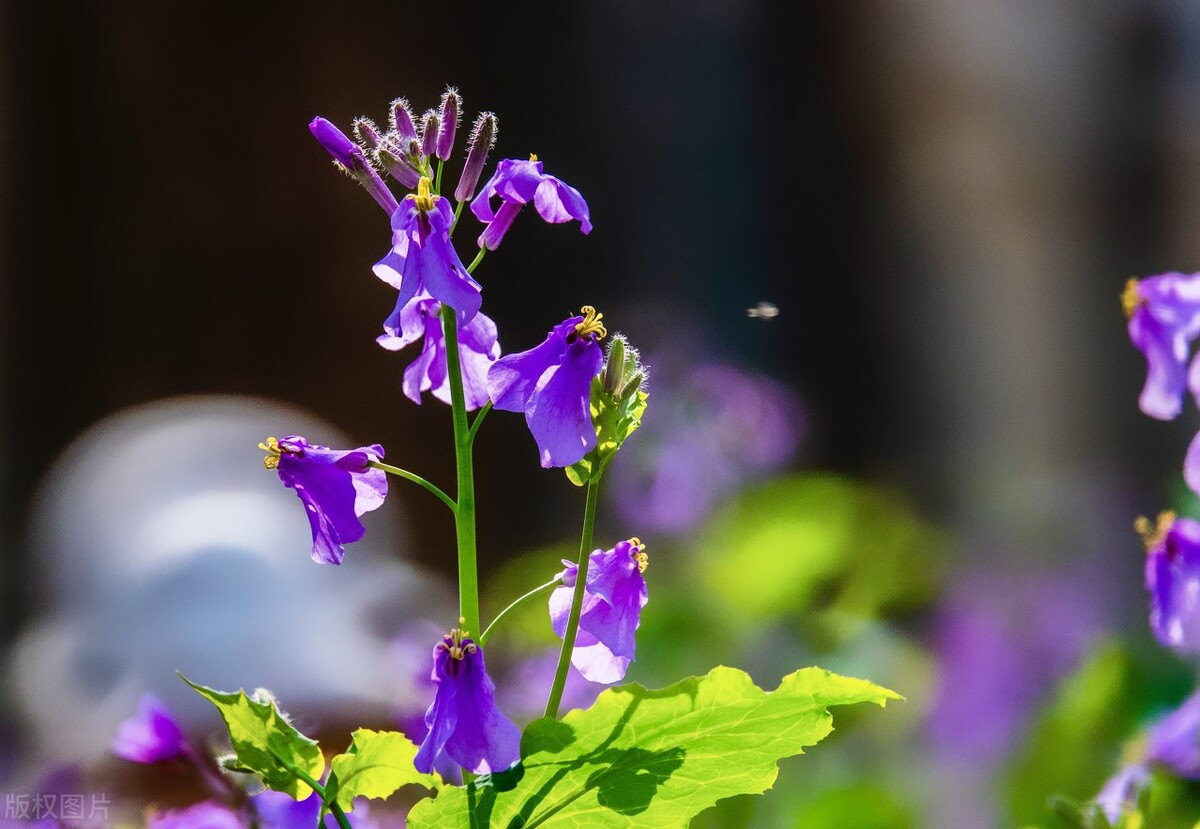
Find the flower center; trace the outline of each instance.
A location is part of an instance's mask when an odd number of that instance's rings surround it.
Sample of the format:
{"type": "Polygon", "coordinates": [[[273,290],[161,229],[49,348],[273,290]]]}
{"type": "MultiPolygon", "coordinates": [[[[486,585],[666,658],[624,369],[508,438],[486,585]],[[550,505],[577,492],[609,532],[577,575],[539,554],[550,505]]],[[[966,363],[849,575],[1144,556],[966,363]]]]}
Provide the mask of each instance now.
{"type": "Polygon", "coordinates": [[[1134,523],[1134,529],[1141,537],[1145,547],[1148,552],[1161,545],[1170,529],[1176,519],[1176,513],[1172,511],[1161,511],[1155,522],[1151,522],[1146,516],[1139,516],[1134,523]]]}
{"type": "Polygon", "coordinates": [[[628,540],[633,547],[630,553],[631,557],[637,564],[639,573],[644,573],[648,566],[648,556],[645,552],[645,546],[636,536],[628,540]]]}
{"type": "Polygon", "coordinates": [[[581,309],[580,313],[584,314],[584,320],[576,325],[574,332],[576,336],[581,337],[596,334],[598,339],[603,339],[607,334],[606,327],[602,324],[603,314],[598,312],[591,306],[584,305],[581,309]]]}
{"type": "MultiPolygon", "coordinates": [[[[443,637],[443,641],[437,646],[447,651],[454,660],[462,660],[466,654],[476,652],[478,648],[472,641],[468,640],[468,632],[457,627],[443,637]],[[463,640],[467,640],[465,646],[463,640]]],[[[465,620],[460,616],[459,624],[464,624],[465,620]]]]}
{"type": "Polygon", "coordinates": [[[1145,300],[1140,294],[1138,290],[1139,282],[1136,278],[1129,278],[1121,295],[1122,308],[1127,319],[1132,317],[1137,308],[1145,304],[1145,300]]]}
{"type": "Polygon", "coordinates": [[[433,209],[436,197],[430,194],[430,189],[431,183],[429,177],[423,176],[419,180],[416,194],[408,197],[414,199],[416,207],[423,212],[427,212],[433,209]]]}

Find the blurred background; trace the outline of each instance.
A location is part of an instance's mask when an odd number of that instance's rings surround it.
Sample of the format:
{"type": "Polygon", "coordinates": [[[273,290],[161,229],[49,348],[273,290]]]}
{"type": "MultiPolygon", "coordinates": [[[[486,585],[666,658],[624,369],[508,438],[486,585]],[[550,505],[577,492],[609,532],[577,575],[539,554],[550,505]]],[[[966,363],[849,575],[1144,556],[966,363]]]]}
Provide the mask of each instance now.
{"type": "MultiPolygon", "coordinates": [[[[749,0],[416,6],[367,0],[349,7],[310,3],[190,7],[140,2],[4,5],[0,86],[0,282],[2,470],[0,792],[33,792],[53,769],[73,768],[120,803],[187,803],[187,784],[110,758],[107,742],[143,692],[157,693],[201,739],[220,737],[217,717],[173,673],[221,688],[266,686],[333,748],[355,725],[390,722],[428,704],[411,660],[452,624],[453,524],[423,491],[397,482],[340,569],[312,564],[300,505],[260,464],[259,439],[298,432],[329,446],[385,445],[388,460],[450,487],[454,472],[447,407],[429,398],[418,408],[402,397],[400,377],[417,352],[387,353],[373,342],[395,296],[369,269],[388,249],[387,219],[311,138],[306,124],[319,113],[345,128],[360,114],[385,122],[390,100],[405,95],[419,114],[453,84],[464,99],[464,131],[483,109],[500,117],[495,159],[537,156],[589,200],[593,233],[523,217],[476,274],[505,352],[528,349],[583,303],[641,347],[653,370],[649,414],[613,468],[597,539],[643,538],[651,555],[650,598],[631,680],[660,685],[724,662],[749,670],[765,688],[807,663],[873,679],[907,696],[887,711],[835,711],[838,732],[810,755],[786,762],[772,795],[726,801],[696,826],[943,827],[1057,826],[1046,798],[1094,796],[1141,725],[1192,690],[1192,670],[1151,641],[1134,517],[1172,506],[1196,514],[1179,475],[1185,448],[1200,421],[1192,406],[1174,423],[1151,421],[1136,409],[1145,363],[1127,339],[1118,297],[1127,277],[1200,269],[1200,11],[1190,2],[1041,3],[976,0],[792,4],[749,0]],[[779,308],[770,320],[746,312],[764,300],[779,308]]],[[[583,498],[557,471],[542,471],[521,417],[494,413],[476,443],[485,618],[552,573],[574,544],[583,498]]],[[[511,690],[552,635],[535,607],[494,657],[511,690]]],[[[468,215],[455,239],[467,260],[476,228],[468,215]]]]}

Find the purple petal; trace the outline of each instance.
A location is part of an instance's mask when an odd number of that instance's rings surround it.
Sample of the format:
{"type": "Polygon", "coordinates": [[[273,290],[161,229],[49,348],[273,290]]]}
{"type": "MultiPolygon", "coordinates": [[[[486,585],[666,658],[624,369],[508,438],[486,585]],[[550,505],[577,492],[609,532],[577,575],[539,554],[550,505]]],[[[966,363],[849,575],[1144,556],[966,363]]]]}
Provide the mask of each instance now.
{"type": "Polygon", "coordinates": [[[460,714],[457,696],[459,687],[447,678],[448,663],[453,657],[441,646],[435,647],[433,656],[435,665],[433,677],[438,683],[434,701],[426,712],[425,721],[428,731],[414,759],[414,768],[423,773],[431,773],[435,760],[444,749],[447,742],[456,728],[460,714]]]}
{"type": "Polygon", "coordinates": [[[593,226],[590,222],[588,206],[579,192],[553,176],[546,176],[536,191],[534,202],[538,213],[546,221],[552,223],[561,223],[578,219],[581,223],[581,231],[585,234],[589,234],[593,226]]]}
{"type": "Polygon", "coordinates": [[[466,652],[462,660],[462,669],[454,679],[458,686],[456,700],[461,712],[457,726],[445,747],[448,754],[465,768],[476,774],[505,770],[519,761],[520,730],[497,709],[494,699],[494,685],[487,675],[482,648],[466,652]]]}
{"type": "Polygon", "coordinates": [[[213,801],[203,801],[183,809],[158,812],[150,816],[146,825],[148,829],[242,829],[245,825],[240,815],[228,807],[213,801]]]}
{"type": "Polygon", "coordinates": [[[1190,519],[1176,519],[1159,543],[1148,552],[1145,569],[1145,579],[1151,602],[1150,624],[1157,638],[1166,646],[1182,652],[1200,652],[1200,524],[1190,519]]]}
{"type": "Polygon", "coordinates": [[[1184,478],[1189,488],[1200,494],[1200,432],[1191,441],[1185,456],[1184,467],[1184,478]]]}
{"type": "Polygon", "coordinates": [[[524,413],[542,376],[551,368],[559,364],[566,350],[566,339],[584,318],[576,315],[551,329],[543,343],[527,351],[510,354],[500,358],[488,371],[487,385],[495,409],[524,413]]]}
{"type": "Polygon", "coordinates": [[[1130,339],[1145,355],[1147,362],[1147,378],[1138,404],[1147,415],[1162,419],[1171,419],[1179,414],[1182,394],[1186,383],[1185,369],[1191,344],[1200,334],[1200,274],[1169,273],[1140,280],[1133,285],[1137,304],[1132,310],[1128,325],[1130,339]]]}
{"type": "Polygon", "coordinates": [[[1133,764],[1123,768],[1113,777],[1106,782],[1094,801],[1101,809],[1110,824],[1116,826],[1125,812],[1135,807],[1139,794],[1150,783],[1150,775],[1148,770],[1140,764],[1133,764]]]}
{"type": "Polygon", "coordinates": [[[520,212],[522,206],[520,202],[503,202],[500,208],[495,214],[494,218],[490,221],[477,239],[478,247],[494,251],[499,245],[520,212]]]}
{"type": "Polygon", "coordinates": [[[113,753],[122,758],[136,763],[154,763],[182,756],[186,751],[186,739],[183,732],[163,703],[148,693],[139,700],[136,714],[119,725],[117,734],[111,746],[113,753]]]}
{"type": "Polygon", "coordinates": [[[541,380],[530,399],[526,414],[527,422],[539,449],[541,465],[546,468],[570,466],[583,458],[596,445],[596,434],[590,411],[590,390],[592,379],[599,373],[603,359],[601,349],[592,337],[586,337],[569,343],[561,363],[541,380]]]}
{"type": "Polygon", "coordinates": [[[406,197],[392,216],[393,250],[372,268],[377,276],[399,290],[398,305],[404,306],[423,289],[434,298],[456,309],[465,322],[476,313],[481,305],[480,286],[467,272],[449,239],[449,229],[453,220],[453,213],[446,198],[434,197],[434,210],[423,211],[416,207],[416,198],[406,197]]]}
{"type": "Polygon", "coordinates": [[[1148,733],[1146,760],[1164,764],[1179,776],[1193,780],[1200,779],[1200,693],[1195,693],[1177,709],[1158,720],[1148,733]]]}
{"type": "Polygon", "coordinates": [[[632,660],[630,657],[615,655],[602,641],[589,646],[581,646],[577,645],[572,655],[572,664],[584,678],[591,682],[603,684],[612,684],[623,679],[632,660]]]}

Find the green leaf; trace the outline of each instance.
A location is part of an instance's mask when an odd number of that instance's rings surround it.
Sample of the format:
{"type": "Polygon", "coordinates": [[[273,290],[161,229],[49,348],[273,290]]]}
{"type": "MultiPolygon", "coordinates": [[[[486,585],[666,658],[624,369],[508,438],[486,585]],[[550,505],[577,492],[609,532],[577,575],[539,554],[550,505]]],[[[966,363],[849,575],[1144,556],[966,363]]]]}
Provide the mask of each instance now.
{"type": "Polygon", "coordinates": [[[654,692],[634,683],[605,691],[588,711],[570,711],[561,722],[546,718],[535,721],[523,732],[521,765],[511,771],[478,780],[464,788],[444,786],[435,799],[422,801],[410,811],[408,827],[577,827],[686,826],[691,818],[723,798],[745,793],[762,794],[775,783],[778,759],[795,755],[827,736],[833,728],[828,706],[901,699],[897,694],[866,681],[839,676],[818,668],[807,668],[786,676],[777,690],[769,693],[757,688],[743,671],[719,666],[703,677],[693,677],[654,692]]]}
{"type": "Polygon", "coordinates": [[[319,779],[325,768],[324,757],[317,743],[296,730],[278,710],[273,701],[260,702],[246,695],[244,690],[234,693],[224,693],[194,683],[179,674],[185,682],[215,705],[227,727],[236,757],[238,770],[259,774],[267,787],[290,795],[297,800],[307,799],[313,789],[301,778],[302,774],[313,780],[319,779]]]}
{"type": "Polygon", "coordinates": [[[413,764],[418,747],[403,734],[398,732],[379,732],[368,729],[358,729],[353,733],[352,742],[346,753],[334,757],[331,762],[332,771],[326,797],[334,800],[347,812],[352,811],[353,799],[358,796],[370,798],[386,798],[405,785],[415,783],[432,789],[438,784],[433,774],[418,773],[413,764]]]}

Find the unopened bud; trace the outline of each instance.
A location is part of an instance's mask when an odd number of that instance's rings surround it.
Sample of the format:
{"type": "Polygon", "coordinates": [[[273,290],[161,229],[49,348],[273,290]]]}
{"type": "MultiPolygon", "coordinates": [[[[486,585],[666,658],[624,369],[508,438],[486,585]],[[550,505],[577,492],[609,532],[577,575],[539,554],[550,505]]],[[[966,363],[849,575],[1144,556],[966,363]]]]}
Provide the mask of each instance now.
{"type": "Polygon", "coordinates": [[[498,132],[498,120],[492,112],[484,112],[478,116],[473,126],[469,141],[469,152],[454,194],[457,202],[467,202],[473,197],[489,153],[495,143],[498,132]]]}
{"type": "Polygon", "coordinates": [[[606,393],[616,396],[622,388],[625,374],[625,340],[623,336],[615,335],[610,340],[607,357],[603,372],[603,383],[606,393]]]}
{"type": "Polygon", "coordinates": [[[400,136],[402,144],[417,137],[417,133],[409,105],[405,98],[398,98],[392,102],[390,107],[389,122],[391,129],[400,136]]]}
{"type": "Polygon", "coordinates": [[[456,131],[461,115],[461,102],[456,89],[448,88],[443,95],[441,101],[441,116],[436,149],[437,157],[443,161],[449,160],[453,150],[456,131]]]}
{"type": "Polygon", "coordinates": [[[432,158],[436,153],[438,143],[439,119],[437,112],[431,109],[425,112],[422,118],[422,154],[428,158],[432,158]]]}
{"type": "Polygon", "coordinates": [[[370,119],[364,117],[356,119],[353,123],[353,133],[360,146],[367,152],[375,151],[382,143],[383,139],[376,125],[370,119]]]}
{"type": "Polygon", "coordinates": [[[377,156],[379,162],[397,182],[407,189],[413,189],[419,181],[420,173],[404,160],[395,156],[387,144],[379,149],[377,156]]]}
{"type": "Polygon", "coordinates": [[[312,134],[329,154],[341,165],[348,170],[353,170],[364,161],[361,155],[361,151],[344,133],[328,120],[318,116],[311,121],[309,127],[312,134]]]}

